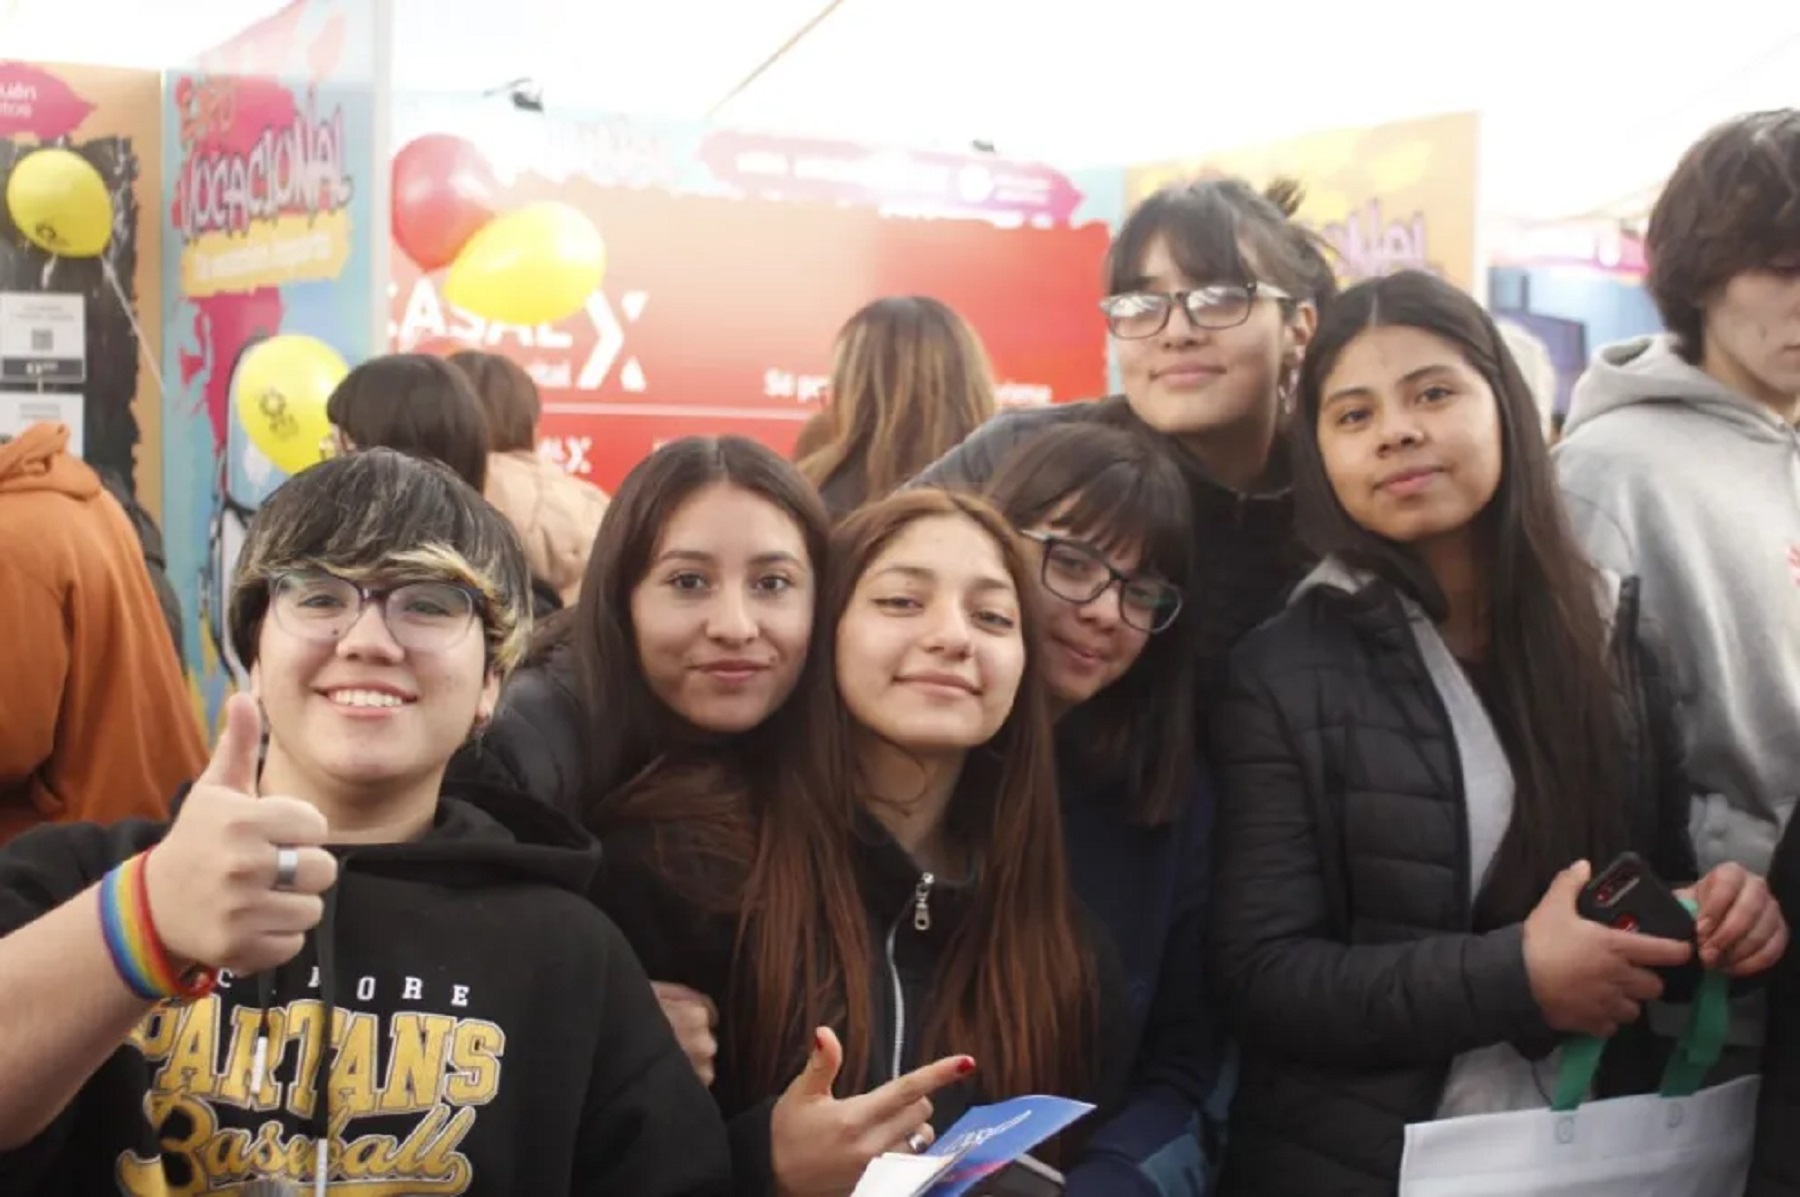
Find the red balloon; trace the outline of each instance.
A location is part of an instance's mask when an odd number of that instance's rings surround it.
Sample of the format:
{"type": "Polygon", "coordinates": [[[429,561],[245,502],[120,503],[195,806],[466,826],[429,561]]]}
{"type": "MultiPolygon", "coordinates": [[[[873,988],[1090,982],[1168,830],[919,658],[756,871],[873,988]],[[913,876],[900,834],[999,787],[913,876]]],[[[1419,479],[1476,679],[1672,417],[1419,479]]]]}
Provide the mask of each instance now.
{"type": "Polygon", "coordinates": [[[401,149],[394,159],[392,181],[392,228],[395,241],[422,270],[430,272],[451,264],[475,232],[493,219],[499,209],[502,188],[482,154],[469,141],[447,134],[428,134],[414,140],[401,149]]]}

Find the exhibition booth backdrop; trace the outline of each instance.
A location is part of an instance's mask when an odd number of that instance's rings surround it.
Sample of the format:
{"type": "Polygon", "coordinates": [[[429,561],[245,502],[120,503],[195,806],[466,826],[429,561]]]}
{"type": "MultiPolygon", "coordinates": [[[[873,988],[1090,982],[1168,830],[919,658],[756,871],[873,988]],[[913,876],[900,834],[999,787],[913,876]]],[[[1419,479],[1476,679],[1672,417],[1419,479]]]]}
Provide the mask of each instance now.
{"type": "Polygon", "coordinates": [[[211,716],[243,674],[220,635],[225,586],[248,516],[287,474],[319,458],[322,395],[348,365],[389,348],[443,352],[474,345],[516,357],[544,389],[543,452],[608,490],[657,443],[689,432],[743,432],[784,450],[824,397],[834,331],[860,305],[883,294],[930,293],[969,318],[992,354],[1003,404],[1032,405],[1091,397],[1111,388],[1099,313],[1104,251],[1130,203],[1168,180],[1213,172],[1300,179],[1309,194],[1301,215],[1333,245],[1345,281],[1409,265],[1430,269],[1492,300],[1558,346],[1558,366],[1641,320],[1630,270],[1545,258],[1546,231],[1511,238],[1492,280],[1484,278],[1477,179],[1481,126],[1471,113],[1319,133],[1171,161],[1076,173],[987,154],[911,150],[604,114],[528,113],[501,98],[388,94],[382,5],[297,0],[185,68],[163,74],[0,62],[0,175],[42,148],[66,146],[93,163],[111,194],[112,236],[101,256],[82,260],[43,251],[12,223],[0,223],[0,364],[19,340],[31,384],[0,380],[0,422],[53,413],[73,423],[89,460],[122,472],[165,527],[170,573],[183,602],[196,702],[211,716]],[[557,274],[570,302],[526,318],[506,279],[453,285],[458,262],[527,212],[559,224],[585,258],[557,274]],[[475,218],[447,233],[408,207],[442,191],[447,171],[476,180],[475,218]],[[63,319],[80,296],[80,354],[63,319]]]}

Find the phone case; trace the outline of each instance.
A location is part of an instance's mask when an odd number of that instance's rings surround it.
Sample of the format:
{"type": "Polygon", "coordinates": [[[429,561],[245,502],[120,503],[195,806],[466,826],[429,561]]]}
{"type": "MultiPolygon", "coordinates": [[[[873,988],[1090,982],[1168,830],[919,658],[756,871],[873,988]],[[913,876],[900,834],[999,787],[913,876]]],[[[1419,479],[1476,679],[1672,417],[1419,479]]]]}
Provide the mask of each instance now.
{"type": "MultiPolygon", "coordinates": [[[[1623,930],[1691,943],[1696,939],[1695,919],[1668,885],[1636,853],[1624,852],[1584,887],[1577,899],[1577,910],[1581,917],[1623,930]]],[[[1674,969],[1657,970],[1664,982],[1663,1000],[1680,1003],[1689,1000],[1699,973],[1693,964],[1674,969]]]]}

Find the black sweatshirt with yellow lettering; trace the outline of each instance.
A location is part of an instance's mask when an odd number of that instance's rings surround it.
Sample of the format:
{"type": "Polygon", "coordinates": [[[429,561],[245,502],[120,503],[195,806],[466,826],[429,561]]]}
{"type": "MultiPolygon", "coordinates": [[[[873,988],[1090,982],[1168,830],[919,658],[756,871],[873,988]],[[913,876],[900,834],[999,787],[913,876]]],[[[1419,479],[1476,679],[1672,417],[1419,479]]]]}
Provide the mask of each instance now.
{"type": "MultiPolygon", "coordinates": [[[[673,1197],[730,1192],[729,1154],[718,1110],[678,1047],[631,948],[585,896],[599,850],[574,824],[528,798],[490,790],[460,790],[441,799],[434,826],[416,842],[334,848],[341,866],[322,921],[294,961],[258,977],[223,977],[215,994],[192,1004],[155,1007],[42,1134],[0,1158],[0,1192],[9,1196],[234,1192],[255,1181],[286,1182],[282,1191],[512,1197],[517,1194],[673,1197]]],[[[112,826],[58,825],[34,830],[0,850],[0,936],[71,900],[99,905],[90,888],[114,865],[161,840],[169,825],[135,821],[112,826]]],[[[6,1014],[3,1035],[32,1035],[33,1031],[6,1014]]]]}

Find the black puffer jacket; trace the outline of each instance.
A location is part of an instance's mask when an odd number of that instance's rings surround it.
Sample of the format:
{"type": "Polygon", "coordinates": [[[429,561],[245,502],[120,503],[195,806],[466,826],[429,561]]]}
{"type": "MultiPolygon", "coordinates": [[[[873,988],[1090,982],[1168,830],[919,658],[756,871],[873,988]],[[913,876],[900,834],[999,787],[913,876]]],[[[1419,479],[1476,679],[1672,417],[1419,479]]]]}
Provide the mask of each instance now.
{"type": "Polygon", "coordinates": [[[522,666],[508,678],[492,720],[453,757],[448,770],[448,779],[460,783],[495,786],[523,792],[579,821],[584,816],[585,780],[584,727],[573,658],[567,649],[555,649],[545,659],[522,666]]]}
{"type": "MultiPolygon", "coordinates": [[[[1286,447],[1278,442],[1270,455],[1277,485],[1257,493],[1238,493],[1209,475],[1196,458],[1168,437],[1192,491],[1197,570],[1189,601],[1199,606],[1195,623],[1202,694],[1210,694],[1222,671],[1225,651],[1242,635],[1274,613],[1289,589],[1305,572],[1309,556],[1295,537],[1292,493],[1285,481],[1286,447]]],[[[1089,423],[1137,429],[1155,435],[1131,410],[1123,395],[1103,399],[1004,412],[994,417],[914,479],[912,484],[965,489],[982,489],[1014,450],[1044,431],[1069,423],[1089,423]]]]}
{"type": "MultiPolygon", "coordinates": [[[[1530,992],[1519,924],[1482,934],[1473,932],[1467,810],[1454,730],[1394,588],[1372,581],[1355,593],[1330,586],[1305,588],[1280,616],[1245,639],[1232,654],[1229,690],[1213,715],[1213,747],[1223,786],[1217,824],[1210,962],[1214,986],[1244,1052],[1220,1194],[1261,1197],[1357,1197],[1394,1194],[1407,1124],[1434,1118],[1452,1059],[1466,1051],[1508,1041],[1534,1059],[1555,1045],[1530,992]]],[[[1630,843],[1671,884],[1692,881],[1695,866],[1686,831],[1688,789],[1668,751],[1676,745],[1660,680],[1640,642],[1635,582],[1621,587],[1613,650],[1624,695],[1631,787],[1625,796],[1630,843]]],[[[1609,1048],[1598,1084],[1602,1096],[1653,1089],[1660,1069],[1656,1043],[1641,1026],[1626,1028],[1609,1048]]]]}

